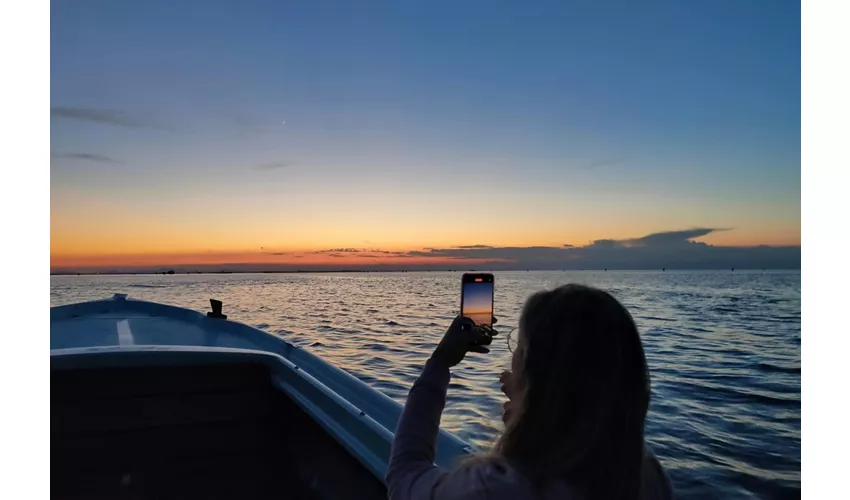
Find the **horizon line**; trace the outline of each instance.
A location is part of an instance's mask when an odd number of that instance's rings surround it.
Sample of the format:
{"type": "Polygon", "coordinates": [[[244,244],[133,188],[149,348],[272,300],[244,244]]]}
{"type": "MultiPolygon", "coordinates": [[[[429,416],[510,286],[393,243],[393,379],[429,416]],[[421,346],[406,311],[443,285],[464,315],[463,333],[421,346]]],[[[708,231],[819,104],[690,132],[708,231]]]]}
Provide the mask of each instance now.
{"type": "Polygon", "coordinates": [[[791,267],[751,267],[731,267],[689,268],[685,267],[655,268],[544,268],[533,269],[529,268],[503,269],[350,269],[313,269],[279,270],[184,270],[168,269],[164,271],[145,270],[141,271],[72,271],[62,270],[49,272],[51,276],[85,276],[108,275],[179,275],[202,274],[305,274],[350,273],[444,273],[489,272],[495,273],[516,272],[650,272],[688,272],[727,271],[731,272],[740,271],[801,271],[801,268],[791,267]]]}

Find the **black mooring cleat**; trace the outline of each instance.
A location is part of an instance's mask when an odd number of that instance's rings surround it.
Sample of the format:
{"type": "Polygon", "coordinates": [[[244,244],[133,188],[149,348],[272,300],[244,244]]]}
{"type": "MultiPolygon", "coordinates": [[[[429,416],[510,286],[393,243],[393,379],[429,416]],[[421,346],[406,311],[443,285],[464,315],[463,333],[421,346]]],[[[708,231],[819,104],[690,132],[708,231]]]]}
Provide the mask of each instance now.
{"type": "Polygon", "coordinates": [[[210,299],[210,302],[212,310],[211,312],[207,312],[207,316],[213,318],[225,319],[228,317],[222,313],[223,303],[219,300],[214,299],[210,299]]]}

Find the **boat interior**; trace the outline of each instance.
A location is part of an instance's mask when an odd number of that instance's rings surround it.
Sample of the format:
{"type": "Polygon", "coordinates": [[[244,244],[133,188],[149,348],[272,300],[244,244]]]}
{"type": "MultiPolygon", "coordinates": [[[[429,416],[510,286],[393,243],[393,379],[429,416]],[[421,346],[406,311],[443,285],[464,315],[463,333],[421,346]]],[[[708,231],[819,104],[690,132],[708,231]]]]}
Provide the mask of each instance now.
{"type": "Polygon", "coordinates": [[[137,363],[131,366],[64,369],[53,367],[51,374],[51,496],[55,498],[129,498],[202,498],[349,499],[387,498],[385,486],[278,387],[274,385],[267,366],[260,363],[241,362],[237,364],[195,364],[191,366],[147,366],[137,363]]]}

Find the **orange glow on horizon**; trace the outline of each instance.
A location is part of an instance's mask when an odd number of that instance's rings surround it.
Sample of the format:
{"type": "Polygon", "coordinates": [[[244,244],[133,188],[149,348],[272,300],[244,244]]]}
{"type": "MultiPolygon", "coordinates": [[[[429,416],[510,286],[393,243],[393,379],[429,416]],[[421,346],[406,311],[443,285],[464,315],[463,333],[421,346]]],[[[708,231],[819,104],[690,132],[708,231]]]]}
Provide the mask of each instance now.
{"type": "MultiPolygon", "coordinates": [[[[335,267],[383,265],[395,267],[425,265],[478,264],[498,261],[498,259],[464,259],[436,256],[409,256],[403,254],[409,251],[422,251],[423,247],[412,249],[384,249],[354,248],[358,252],[346,251],[346,247],[334,247],[342,251],[334,251],[335,248],[287,250],[176,252],[119,253],[51,253],[51,268],[86,268],[174,266],[206,266],[234,264],[281,265],[310,267],[317,266],[335,267]]],[[[726,243],[727,239],[711,238],[707,243],[717,246],[749,247],[766,244],[758,241],[746,242],[737,245],[726,243]]],[[[801,241],[792,234],[785,239],[773,242],[770,246],[799,246],[801,241]]],[[[497,246],[555,246],[553,245],[493,245],[497,246]]],[[[699,238],[695,241],[701,241],[709,238],[699,238]]],[[[451,245],[444,248],[458,247],[451,245]]]]}
{"type": "Polygon", "coordinates": [[[391,265],[400,267],[426,264],[439,265],[447,265],[460,262],[471,264],[477,264],[494,259],[457,259],[441,257],[398,256],[392,257],[363,256],[355,254],[332,257],[326,254],[290,253],[279,255],[258,252],[250,253],[210,253],[115,255],[51,255],[51,268],[96,268],[119,267],[178,266],[202,266],[236,264],[256,264],[302,266],[306,267],[321,266],[344,267],[348,266],[391,265]]]}
{"type": "MultiPolygon", "coordinates": [[[[346,244],[337,239],[329,240],[324,244],[313,243],[306,245],[290,246],[260,245],[260,240],[248,241],[238,247],[231,243],[241,240],[234,237],[228,243],[218,238],[203,243],[201,238],[172,238],[167,233],[157,237],[151,234],[130,239],[119,233],[110,238],[105,235],[81,235],[59,234],[54,230],[51,235],[51,267],[80,266],[155,265],[173,265],[243,263],[292,264],[304,263],[323,265],[345,262],[351,264],[394,262],[423,263],[424,259],[415,257],[381,256],[380,251],[398,252],[419,251],[428,248],[454,248],[466,245],[487,245],[498,247],[561,246],[566,243],[579,247],[605,237],[594,235],[565,239],[548,237],[546,241],[530,241],[514,237],[468,239],[455,243],[448,243],[442,238],[426,243],[404,245],[398,242],[346,244]],[[352,254],[331,258],[316,252],[335,248],[356,248],[371,256],[352,254]]],[[[716,246],[749,247],[761,245],[776,246],[800,246],[801,241],[799,228],[782,231],[762,231],[753,233],[737,231],[718,231],[693,240],[716,246]]],[[[646,234],[630,234],[619,239],[638,238],[646,234]]],[[[434,257],[428,257],[426,262],[437,263],[434,257]]]]}
{"type": "MultiPolygon", "coordinates": [[[[478,264],[488,261],[404,254],[425,249],[483,245],[498,247],[561,247],[567,244],[581,247],[601,239],[634,239],[655,233],[699,227],[726,227],[722,224],[694,224],[667,217],[628,219],[619,209],[567,212],[536,205],[533,197],[515,206],[503,204],[488,206],[486,216],[472,227],[469,221],[459,216],[453,202],[435,206],[436,213],[424,215],[405,200],[381,205],[379,210],[355,204],[347,207],[337,198],[322,199],[324,205],[312,207],[311,217],[283,217],[271,210],[262,210],[251,201],[231,200],[224,195],[215,201],[219,209],[213,219],[197,207],[201,200],[175,199],[127,211],[121,204],[57,191],[51,194],[51,269],[161,267],[176,266],[242,264],[337,267],[382,265],[396,267],[424,265],[478,264]],[[355,248],[360,252],[332,252],[341,248],[355,248]]],[[[717,246],[800,246],[800,220],[764,219],[735,229],[715,231],[694,240],[717,246]]],[[[701,218],[686,216],[690,221],[701,218]]]]}

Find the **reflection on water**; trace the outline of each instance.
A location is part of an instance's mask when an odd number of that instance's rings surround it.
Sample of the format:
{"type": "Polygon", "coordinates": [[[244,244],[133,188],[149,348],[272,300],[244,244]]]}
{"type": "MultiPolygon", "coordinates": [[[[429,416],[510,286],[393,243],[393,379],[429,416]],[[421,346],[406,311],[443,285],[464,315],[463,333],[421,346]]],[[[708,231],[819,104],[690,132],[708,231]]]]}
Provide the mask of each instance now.
{"type": "MultiPolygon", "coordinates": [[[[496,272],[495,311],[502,333],[516,326],[523,299],[538,290],[572,282],[595,285],[610,291],[630,309],[641,331],[652,375],[653,398],[647,425],[647,439],[669,471],[679,496],[740,498],[799,496],[800,480],[800,272],[672,272],[496,272]]],[[[244,322],[284,337],[316,353],[400,402],[459,307],[460,273],[283,274],[51,277],[51,306],[108,297],[114,293],[206,311],[209,298],[220,298],[230,319],[244,322]]],[[[503,399],[497,379],[511,356],[503,339],[495,339],[490,355],[471,354],[455,369],[442,426],[479,446],[487,446],[501,430],[500,411],[503,399]]]]}

